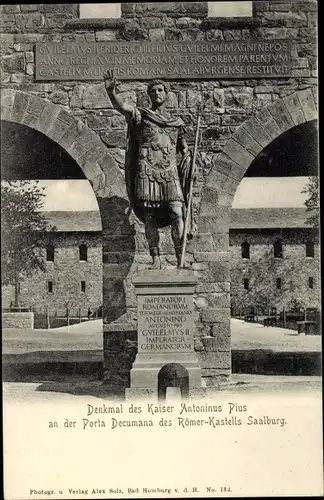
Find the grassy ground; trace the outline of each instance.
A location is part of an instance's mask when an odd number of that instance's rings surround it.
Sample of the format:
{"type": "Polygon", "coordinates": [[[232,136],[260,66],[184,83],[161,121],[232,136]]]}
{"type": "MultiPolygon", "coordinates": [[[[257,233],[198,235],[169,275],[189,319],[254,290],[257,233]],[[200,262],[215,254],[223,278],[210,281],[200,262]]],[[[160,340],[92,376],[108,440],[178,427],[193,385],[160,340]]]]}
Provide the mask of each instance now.
{"type": "MultiPolygon", "coordinates": [[[[102,320],[96,320],[74,325],[50,330],[3,329],[3,354],[19,354],[35,352],[61,351],[77,351],[81,352],[92,351],[103,351],[102,320]]],[[[299,335],[293,330],[273,327],[264,327],[260,324],[246,323],[241,320],[231,319],[232,349],[237,350],[263,349],[276,351],[305,352],[321,351],[321,336],[299,335]]]]}

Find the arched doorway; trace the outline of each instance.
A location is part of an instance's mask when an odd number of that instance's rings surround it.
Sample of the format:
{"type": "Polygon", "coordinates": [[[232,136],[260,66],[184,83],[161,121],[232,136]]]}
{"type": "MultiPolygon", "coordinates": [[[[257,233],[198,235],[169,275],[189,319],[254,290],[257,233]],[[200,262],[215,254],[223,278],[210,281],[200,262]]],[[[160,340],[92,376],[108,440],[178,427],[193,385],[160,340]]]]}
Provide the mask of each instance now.
{"type": "MultiPolygon", "coordinates": [[[[200,234],[210,234],[213,244],[213,252],[210,252],[209,261],[209,277],[214,279],[213,287],[230,294],[230,277],[229,246],[228,238],[233,198],[240,183],[250,166],[261,152],[286,132],[300,125],[317,120],[317,98],[316,89],[308,88],[276,100],[262,109],[251,118],[247,120],[239,127],[225,144],[224,148],[216,157],[212,168],[207,177],[201,200],[198,223],[198,230],[200,234]]],[[[230,308],[229,301],[223,306],[215,305],[214,310],[209,310],[209,315],[214,317],[217,342],[214,354],[215,366],[230,366],[230,352],[229,343],[227,343],[227,350],[217,346],[222,344],[224,338],[230,335],[230,308]]]]}
{"type": "MultiPolygon", "coordinates": [[[[129,274],[134,257],[135,249],[134,228],[130,225],[127,210],[129,206],[124,179],[123,172],[105,146],[94,132],[81,121],[66,111],[62,107],[36,95],[12,89],[3,89],[1,93],[1,119],[5,122],[37,131],[50,141],[61,147],[65,156],[71,159],[70,166],[73,170],[74,161],[92,187],[99,207],[102,225],[103,245],[103,304],[104,334],[105,336],[105,326],[125,315],[127,308],[127,292],[125,288],[125,280],[129,274]]],[[[116,359],[116,353],[120,351],[120,343],[123,344],[123,340],[116,346],[116,340],[112,332],[107,333],[104,343],[104,349],[110,352],[112,362],[105,356],[107,372],[116,359]]],[[[115,371],[115,365],[111,370],[115,371]]]]}

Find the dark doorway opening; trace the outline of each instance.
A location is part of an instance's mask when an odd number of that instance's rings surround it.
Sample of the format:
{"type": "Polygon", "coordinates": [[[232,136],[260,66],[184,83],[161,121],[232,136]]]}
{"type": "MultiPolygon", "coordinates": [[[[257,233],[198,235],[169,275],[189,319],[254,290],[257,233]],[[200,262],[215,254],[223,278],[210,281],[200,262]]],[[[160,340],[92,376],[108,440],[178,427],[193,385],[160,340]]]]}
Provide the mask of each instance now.
{"type": "Polygon", "coordinates": [[[181,392],[181,398],[185,399],[189,397],[189,375],[187,369],[181,365],[176,363],[171,363],[162,367],[158,374],[158,400],[166,400],[166,392],[168,387],[179,387],[181,392]]]}

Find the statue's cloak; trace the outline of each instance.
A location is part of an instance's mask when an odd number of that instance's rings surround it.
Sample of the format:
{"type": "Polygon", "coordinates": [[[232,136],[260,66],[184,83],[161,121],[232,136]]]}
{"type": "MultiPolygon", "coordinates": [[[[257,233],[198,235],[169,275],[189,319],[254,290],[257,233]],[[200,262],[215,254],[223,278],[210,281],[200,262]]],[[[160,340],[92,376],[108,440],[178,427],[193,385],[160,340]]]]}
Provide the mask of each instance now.
{"type": "MultiPolygon", "coordinates": [[[[131,207],[138,219],[144,222],[144,218],[145,208],[144,201],[138,199],[135,195],[135,181],[138,171],[138,157],[139,153],[138,136],[138,129],[139,125],[134,118],[128,121],[127,142],[125,160],[125,179],[127,191],[131,207]]],[[[184,213],[183,216],[185,219],[185,215],[188,205],[189,190],[191,171],[191,156],[189,150],[181,159],[177,167],[181,186],[185,202],[183,209],[184,213]]],[[[171,127],[184,128],[184,123],[181,118],[167,119],[159,115],[150,109],[137,107],[135,111],[139,112],[141,116],[162,127],[171,127]]],[[[164,227],[171,224],[169,213],[162,202],[155,210],[156,220],[159,227],[164,227]]]]}

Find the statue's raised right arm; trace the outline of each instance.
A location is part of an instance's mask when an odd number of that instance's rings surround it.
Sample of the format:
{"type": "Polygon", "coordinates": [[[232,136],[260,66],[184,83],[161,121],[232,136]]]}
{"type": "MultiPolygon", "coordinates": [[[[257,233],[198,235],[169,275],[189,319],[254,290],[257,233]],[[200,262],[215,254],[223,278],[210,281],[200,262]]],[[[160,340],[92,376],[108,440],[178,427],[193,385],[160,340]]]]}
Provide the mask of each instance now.
{"type": "Polygon", "coordinates": [[[134,109],[133,106],[123,102],[116,93],[116,89],[119,84],[116,80],[113,70],[107,70],[103,76],[105,84],[105,87],[112,104],[116,110],[128,117],[132,114],[134,109]]]}

